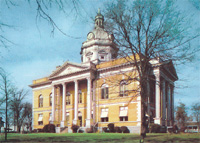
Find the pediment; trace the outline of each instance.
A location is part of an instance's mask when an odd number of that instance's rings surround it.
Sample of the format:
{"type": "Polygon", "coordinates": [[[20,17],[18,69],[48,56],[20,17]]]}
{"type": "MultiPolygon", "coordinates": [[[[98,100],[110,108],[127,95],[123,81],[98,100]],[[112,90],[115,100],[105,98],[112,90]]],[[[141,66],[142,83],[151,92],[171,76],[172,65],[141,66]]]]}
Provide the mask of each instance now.
{"type": "Polygon", "coordinates": [[[177,80],[178,80],[178,76],[177,75],[176,70],[172,61],[170,61],[166,64],[164,64],[165,69],[167,69],[170,74],[173,75],[174,79],[177,80]]]}
{"type": "Polygon", "coordinates": [[[79,64],[76,64],[67,62],[60,67],[55,70],[50,76],[50,77],[54,77],[66,75],[80,71],[83,71],[81,70],[88,68],[79,64]]]}

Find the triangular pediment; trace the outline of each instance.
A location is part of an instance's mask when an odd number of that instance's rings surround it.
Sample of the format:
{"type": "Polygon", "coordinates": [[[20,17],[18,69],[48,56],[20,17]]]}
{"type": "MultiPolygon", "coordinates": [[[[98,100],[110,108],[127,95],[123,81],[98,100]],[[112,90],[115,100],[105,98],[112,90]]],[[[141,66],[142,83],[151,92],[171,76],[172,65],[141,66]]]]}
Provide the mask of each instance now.
{"type": "Polygon", "coordinates": [[[50,77],[54,77],[66,75],[80,71],[83,71],[81,70],[88,68],[85,66],[81,66],[83,65],[67,62],[65,63],[61,66],[56,69],[50,76],[50,77]]]}
{"type": "Polygon", "coordinates": [[[163,65],[165,68],[166,69],[167,69],[170,74],[174,77],[174,80],[178,80],[178,76],[177,75],[176,70],[172,61],[170,61],[163,65]]]}

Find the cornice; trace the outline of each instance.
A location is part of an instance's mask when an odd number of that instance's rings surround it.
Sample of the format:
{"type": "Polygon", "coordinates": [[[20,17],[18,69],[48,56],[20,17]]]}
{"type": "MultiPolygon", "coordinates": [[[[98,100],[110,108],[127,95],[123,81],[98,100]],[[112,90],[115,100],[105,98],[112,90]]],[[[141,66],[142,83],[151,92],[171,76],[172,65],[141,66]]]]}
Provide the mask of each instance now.
{"type": "Polygon", "coordinates": [[[49,85],[53,82],[51,81],[46,81],[44,82],[37,83],[35,84],[29,85],[29,87],[34,88],[41,86],[48,85],[49,85]]]}

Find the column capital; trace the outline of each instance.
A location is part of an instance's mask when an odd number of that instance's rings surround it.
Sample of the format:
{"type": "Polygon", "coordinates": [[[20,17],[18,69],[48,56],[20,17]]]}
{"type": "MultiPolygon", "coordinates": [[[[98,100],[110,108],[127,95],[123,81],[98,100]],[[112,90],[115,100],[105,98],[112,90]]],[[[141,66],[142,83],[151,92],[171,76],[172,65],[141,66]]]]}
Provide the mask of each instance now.
{"type": "Polygon", "coordinates": [[[85,79],[90,80],[91,80],[91,77],[88,77],[85,79]]]}
{"type": "Polygon", "coordinates": [[[67,84],[64,82],[61,84],[64,86],[67,84]]]}

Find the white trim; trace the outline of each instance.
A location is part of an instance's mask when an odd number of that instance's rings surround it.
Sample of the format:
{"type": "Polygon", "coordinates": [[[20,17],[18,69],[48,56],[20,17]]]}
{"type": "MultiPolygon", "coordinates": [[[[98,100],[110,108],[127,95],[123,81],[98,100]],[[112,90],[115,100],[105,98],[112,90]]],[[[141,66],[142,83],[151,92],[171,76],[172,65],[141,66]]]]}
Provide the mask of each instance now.
{"type": "Polygon", "coordinates": [[[42,87],[33,87],[32,89],[33,91],[40,90],[46,88],[51,88],[52,85],[51,84],[49,85],[44,85],[46,86],[40,85],[42,87]]]}
{"type": "Polygon", "coordinates": [[[51,112],[53,110],[49,109],[51,110],[47,110],[37,111],[33,111],[33,113],[40,113],[47,112],[51,112]]]}
{"type": "Polygon", "coordinates": [[[131,67],[129,68],[122,69],[120,70],[118,69],[113,71],[102,73],[100,71],[99,75],[99,79],[100,78],[106,77],[118,74],[122,74],[127,72],[131,72],[135,71],[135,68],[131,67]]]}
{"type": "MultiPolygon", "coordinates": [[[[138,123],[137,126],[141,126],[141,122],[140,124],[141,120],[141,101],[139,101],[137,105],[137,119],[138,123]]],[[[141,99],[141,96],[138,96],[138,99],[141,99]]]]}
{"type": "Polygon", "coordinates": [[[68,83],[66,82],[72,82],[77,80],[86,79],[89,77],[90,77],[90,71],[87,72],[87,73],[79,75],[79,74],[74,76],[66,77],[61,78],[63,79],[54,80],[53,79],[52,84],[56,84],[54,85],[58,84],[62,84],[64,82],[68,83]]]}

